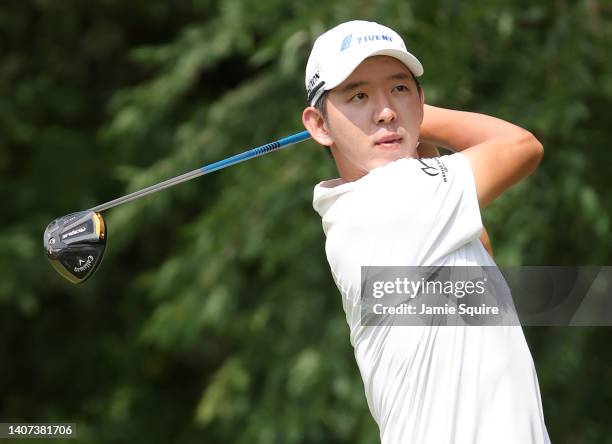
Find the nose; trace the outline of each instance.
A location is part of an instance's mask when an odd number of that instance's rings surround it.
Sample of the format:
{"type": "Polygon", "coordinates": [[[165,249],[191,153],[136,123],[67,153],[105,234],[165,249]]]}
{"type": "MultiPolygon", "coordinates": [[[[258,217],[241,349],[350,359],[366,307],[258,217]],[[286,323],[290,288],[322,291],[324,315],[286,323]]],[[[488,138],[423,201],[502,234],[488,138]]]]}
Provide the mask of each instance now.
{"type": "Polygon", "coordinates": [[[392,122],[397,118],[397,116],[395,108],[391,102],[390,98],[384,94],[380,94],[377,98],[376,108],[374,119],[379,124],[384,124],[392,122]]]}
{"type": "Polygon", "coordinates": [[[389,106],[384,106],[380,111],[378,114],[377,119],[377,123],[381,124],[384,123],[388,123],[393,122],[396,118],[396,112],[389,106]]]}

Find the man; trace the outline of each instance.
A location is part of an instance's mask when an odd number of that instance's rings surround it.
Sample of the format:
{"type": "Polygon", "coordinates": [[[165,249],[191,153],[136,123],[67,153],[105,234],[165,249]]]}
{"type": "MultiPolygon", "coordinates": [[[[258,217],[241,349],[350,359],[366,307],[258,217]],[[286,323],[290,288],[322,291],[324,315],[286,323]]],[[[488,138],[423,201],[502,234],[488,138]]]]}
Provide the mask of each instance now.
{"type": "Polygon", "coordinates": [[[339,25],[317,38],[306,67],[307,106],[303,113],[303,123],[315,140],[332,152],[340,177],[315,186],[313,206],[321,216],[326,238],[326,251],[332,274],[341,293],[355,353],[364,384],[368,406],[380,429],[383,444],[506,443],[549,443],[534,365],[520,326],[364,326],[360,316],[361,266],[449,266],[496,265],[479,240],[483,228],[479,211],[515,183],[532,173],[542,158],[543,147],[531,133],[507,122],[480,114],[454,111],[424,104],[424,94],[416,79],[424,73],[420,61],[408,52],[400,36],[390,29],[372,22],[354,21],[339,25]],[[419,159],[418,142],[446,147],[456,154],[429,160],[419,159]]]}

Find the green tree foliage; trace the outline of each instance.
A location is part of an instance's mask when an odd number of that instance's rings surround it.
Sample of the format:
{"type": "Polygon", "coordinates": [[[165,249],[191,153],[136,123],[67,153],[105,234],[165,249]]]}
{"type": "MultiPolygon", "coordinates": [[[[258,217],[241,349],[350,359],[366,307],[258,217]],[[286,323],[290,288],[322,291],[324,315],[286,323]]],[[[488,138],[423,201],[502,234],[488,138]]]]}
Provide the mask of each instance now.
{"type": "MultiPolygon", "coordinates": [[[[41,250],[42,228],[55,217],[93,205],[302,129],[300,115],[304,102],[303,72],[310,47],[318,34],[341,21],[356,18],[375,20],[397,29],[426,66],[422,83],[429,104],[493,114],[532,130],[545,145],[545,161],[534,176],[505,195],[483,214],[500,264],[609,265],[611,188],[608,110],[612,101],[612,9],[608,2],[593,0],[460,2],[448,0],[339,0],[322,4],[273,0],[244,0],[41,2],[4,2],[0,18],[0,166],[3,209],[0,236],[0,360],[0,418],[5,420],[78,422],[80,442],[215,443],[376,443],[378,432],[368,412],[339,297],[327,268],[320,220],[311,207],[313,184],[336,175],[332,161],[310,141],[108,211],[109,241],[106,260],[94,279],[77,288],[61,281],[47,265],[41,250]]],[[[612,442],[607,422],[612,395],[609,328],[532,328],[526,330],[540,378],[546,418],[553,441],[573,443],[612,442]]]]}

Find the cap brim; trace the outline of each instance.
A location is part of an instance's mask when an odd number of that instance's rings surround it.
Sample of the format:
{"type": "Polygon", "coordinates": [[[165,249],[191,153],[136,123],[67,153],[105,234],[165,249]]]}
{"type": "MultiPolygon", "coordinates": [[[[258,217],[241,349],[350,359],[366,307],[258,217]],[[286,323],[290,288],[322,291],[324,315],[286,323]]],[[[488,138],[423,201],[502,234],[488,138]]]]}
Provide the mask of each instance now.
{"type": "Polygon", "coordinates": [[[335,78],[331,80],[326,81],[324,88],[326,90],[332,89],[339,85],[350,76],[361,63],[368,58],[381,55],[388,56],[395,58],[402,62],[416,77],[420,77],[424,71],[423,67],[419,60],[410,53],[396,49],[382,49],[365,54],[362,58],[356,58],[352,64],[335,78]]]}

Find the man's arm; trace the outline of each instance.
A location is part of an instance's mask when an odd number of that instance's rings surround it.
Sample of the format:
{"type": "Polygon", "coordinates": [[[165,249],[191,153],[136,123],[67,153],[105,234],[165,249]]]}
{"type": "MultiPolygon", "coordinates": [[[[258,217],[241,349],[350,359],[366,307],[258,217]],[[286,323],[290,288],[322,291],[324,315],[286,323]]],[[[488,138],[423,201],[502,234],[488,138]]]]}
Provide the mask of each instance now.
{"type": "MultiPolygon", "coordinates": [[[[417,148],[419,158],[431,158],[440,156],[439,152],[436,146],[430,143],[420,142],[417,148]]],[[[485,226],[484,225],[480,236],[480,240],[487,251],[491,257],[494,257],[493,251],[489,236],[485,226]]]]}
{"type": "Polygon", "coordinates": [[[543,146],[530,132],[506,121],[482,114],[458,111],[426,105],[420,135],[420,141],[444,147],[452,151],[462,151],[470,163],[474,174],[479,205],[482,209],[507,189],[532,173],[538,165],[543,155],[543,146]]]}

